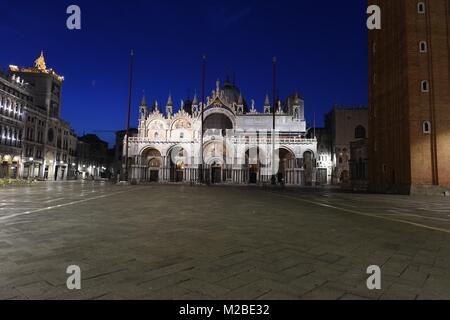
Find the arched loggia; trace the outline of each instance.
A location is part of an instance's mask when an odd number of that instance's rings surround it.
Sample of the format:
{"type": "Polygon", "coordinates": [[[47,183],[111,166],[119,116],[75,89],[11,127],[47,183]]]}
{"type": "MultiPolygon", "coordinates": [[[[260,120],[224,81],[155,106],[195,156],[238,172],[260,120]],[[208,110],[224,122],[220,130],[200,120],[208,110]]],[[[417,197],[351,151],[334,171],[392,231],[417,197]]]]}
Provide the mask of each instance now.
{"type": "Polygon", "coordinates": [[[176,146],[169,150],[168,155],[168,159],[170,171],[170,182],[183,182],[185,179],[185,172],[187,155],[185,150],[181,146],[176,146]]]}
{"type": "Polygon", "coordinates": [[[256,184],[261,182],[265,182],[270,177],[261,176],[261,169],[264,164],[264,153],[260,148],[256,147],[251,147],[246,151],[245,158],[245,166],[248,172],[247,181],[250,184],[256,184]]]}
{"type": "Polygon", "coordinates": [[[282,148],[278,149],[277,152],[279,159],[278,167],[277,178],[278,183],[289,184],[293,183],[292,171],[296,166],[296,159],[294,153],[286,148],[282,148]]]}

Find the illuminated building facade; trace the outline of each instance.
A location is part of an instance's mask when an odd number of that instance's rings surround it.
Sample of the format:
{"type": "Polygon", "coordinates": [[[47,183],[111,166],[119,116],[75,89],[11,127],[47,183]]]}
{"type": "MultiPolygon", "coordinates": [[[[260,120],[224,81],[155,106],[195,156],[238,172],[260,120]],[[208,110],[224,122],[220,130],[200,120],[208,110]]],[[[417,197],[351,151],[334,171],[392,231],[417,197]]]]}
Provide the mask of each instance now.
{"type": "Polygon", "coordinates": [[[2,132],[1,136],[0,153],[2,163],[0,177],[57,180],[62,180],[75,178],[76,170],[76,157],[77,137],[69,124],[60,118],[61,104],[61,89],[64,78],[60,76],[53,70],[47,68],[43,53],[41,53],[34,66],[25,68],[9,65],[9,73],[2,76],[0,89],[1,101],[0,108],[2,132]]]}
{"type": "Polygon", "coordinates": [[[196,95],[189,103],[190,108],[186,108],[186,103],[182,101],[179,111],[175,113],[171,95],[167,100],[164,116],[156,100],[149,111],[144,97],[141,104],[138,132],[138,136],[129,138],[130,176],[133,182],[193,182],[199,180],[199,168],[203,167],[205,171],[203,179],[212,183],[253,184],[269,183],[274,175],[279,182],[289,185],[314,185],[318,183],[316,166],[317,142],[315,138],[308,139],[306,122],[304,114],[304,100],[297,94],[277,104],[275,114],[276,133],[272,138],[273,118],[273,110],[267,95],[263,108],[264,112],[257,112],[254,100],[248,105],[238,87],[227,81],[221,86],[218,79],[215,89],[206,100],[202,124],[202,106],[196,95]]]}

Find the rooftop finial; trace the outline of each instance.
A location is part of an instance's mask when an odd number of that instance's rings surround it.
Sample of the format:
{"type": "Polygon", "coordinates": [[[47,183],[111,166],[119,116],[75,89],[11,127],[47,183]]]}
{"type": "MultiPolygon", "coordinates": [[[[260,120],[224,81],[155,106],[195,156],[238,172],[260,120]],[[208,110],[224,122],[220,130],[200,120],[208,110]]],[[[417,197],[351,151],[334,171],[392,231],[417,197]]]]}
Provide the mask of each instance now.
{"type": "Polygon", "coordinates": [[[39,69],[41,71],[46,71],[47,69],[45,60],[44,53],[42,50],[41,53],[39,57],[35,60],[35,68],[39,69]]]}
{"type": "Polygon", "coordinates": [[[171,93],[169,93],[169,95],[168,100],[166,105],[169,106],[173,106],[173,103],[171,93]]]}
{"type": "Polygon", "coordinates": [[[192,104],[194,105],[198,105],[199,103],[198,96],[197,98],[197,93],[195,93],[194,98],[192,104]]]}
{"type": "Polygon", "coordinates": [[[270,103],[269,96],[267,93],[265,101],[265,106],[270,106],[270,103]]]}
{"type": "Polygon", "coordinates": [[[238,100],[238,105],[243,105],[243,99],[242,94],[240,94],[238,100]]]}
{"type": "Polygon", "coordinates": [[[145,92],[143,89],[143,94],[141,104],[141,106],[147,106],[145,92]]]}
{"type": "Polygon", "coordinates": [[[296,105],[300,105],[301,102],[300,99],[298,92],[296,92],[294,98],[294,104],[296,105]]]}
{"type": "Polygon", "coordinates": [[[220,79],[217,79],[216,82],[216,92],[219,93],[220,91],[220,79]]]}

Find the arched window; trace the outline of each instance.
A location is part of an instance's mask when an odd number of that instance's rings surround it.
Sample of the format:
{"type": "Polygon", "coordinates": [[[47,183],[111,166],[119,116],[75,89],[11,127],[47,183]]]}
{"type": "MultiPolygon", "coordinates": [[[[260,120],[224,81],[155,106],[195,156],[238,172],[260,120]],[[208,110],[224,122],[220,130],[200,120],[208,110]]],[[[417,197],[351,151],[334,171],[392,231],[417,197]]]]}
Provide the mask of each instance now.
{"type": "Polygon", "coordinates": [[[355,128],[355,138],[358,139],[365,139],[366,137],[366,129],[362,126],[360,125],[355,128]]]}
{"type": "Polygon", "coordinates": [[[418,5],[418,13],[423,14],[427,11],[426,10],[425,3],[423,2],[419,2],[418,5]]]}
{"type": "Polygon", "coordinates": [[[154,139],[157,140],[158,140],[159,136],[160,135],[156,132],[154,135],[154,139]]]}
{"type": "Polygon", "coordinates": [[[426,53],[428,48],[427,46],[427,42],[425,41],[421,41],[419,44],[419,48],[421,53],[426,53]]]}
{"type": "Polygon", "coordinates": [[[429,92],[429,82],[427,80],[423,80],[421,83],[421,88],[422,92],[429,92]]]}
{"type": "Polygon", "coordinates": [[[424,121],[423,124],[423,133],[426,134],[431,134],[431,123],[428,121],[424,121]]]}
{"type": "Polygon", "coordinates": [[[180,139],[184,139],[184,133],[182,133],[184,132],[180,133],[180,139]]]}

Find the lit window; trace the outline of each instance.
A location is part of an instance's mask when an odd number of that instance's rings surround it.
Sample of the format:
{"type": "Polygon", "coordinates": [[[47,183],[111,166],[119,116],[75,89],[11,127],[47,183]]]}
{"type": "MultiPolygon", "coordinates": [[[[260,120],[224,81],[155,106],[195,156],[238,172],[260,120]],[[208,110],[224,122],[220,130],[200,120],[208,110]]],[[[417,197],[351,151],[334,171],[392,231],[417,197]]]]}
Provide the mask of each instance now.
{"type": "Polygon", "coordinates": [[[423,133],[426,134],[431,134],[431,123],[428,121],[424,121],[423,124],[423,133]]]}
{"type": "Polygon", "coordinates": [[[425,80],[421,82],[421,88],[422,92],[429,92],[429,84],[427,80],[425,80]]]}
{"type": "Polygon", "coordinates": [[[428,48],[427,47],[427,42],[425,41],[421,41],[419,45],[420,51],[422,53],[426,53],[428,48]]]}
{"type": "Polygon", "coordinates": [[[425,3],[423,2],[419,2],[418,5],[418,13],[423,14],[424,14],[426,10],[425,7],[425,3]]]}

